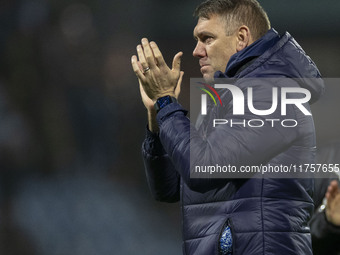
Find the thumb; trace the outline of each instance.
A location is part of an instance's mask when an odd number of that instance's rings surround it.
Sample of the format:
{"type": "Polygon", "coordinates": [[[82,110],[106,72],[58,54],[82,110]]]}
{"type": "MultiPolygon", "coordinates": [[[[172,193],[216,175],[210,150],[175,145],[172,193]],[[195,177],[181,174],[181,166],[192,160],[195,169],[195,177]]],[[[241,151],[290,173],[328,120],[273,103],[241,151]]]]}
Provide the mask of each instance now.
{"type": "Polygon", "coordinates": [[[175,91],[176,98],[178,98],[179,94],[180,94],[182,81],[184,74],[184,73],[182,70],[180,73],[180,76],[176,86],[175,91]]]}
{"type": "Polygon", "coordinates": [[[174,57],[172,65],[172,70],[175,70],[180,71],[181,59],[181,58],[183,54],[183,52],[178,52],[174,57]]]}
{"type": "Polygon", "coordinates": [[[141,94],[142,99],[148,100],[149,98],[145,91],[145,90],[142,83],[140,79],[138,79],[139,83],[140,94],[141,94]]]}

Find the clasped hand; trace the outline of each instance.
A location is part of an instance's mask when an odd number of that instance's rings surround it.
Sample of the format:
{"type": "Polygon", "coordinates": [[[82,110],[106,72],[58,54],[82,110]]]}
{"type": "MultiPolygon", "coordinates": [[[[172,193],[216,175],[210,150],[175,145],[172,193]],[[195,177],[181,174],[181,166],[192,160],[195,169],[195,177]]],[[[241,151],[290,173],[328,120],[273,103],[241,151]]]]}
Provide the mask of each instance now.
{"type": "Polygon", "coordinates": [[[328,221],[335,225],[340,226],[340,190],[338,186],[338,182],[334,180],[330,184],[326,193],[327,202],[326,211],[326,216],[328,221]]]}
{"type": "Polygon", "coordinates": [[[131,61],[132,67],[139,81],[141,95],[145,106],[149,109],[153,107],[154,102],[160,97],[167,95],[169,95],[177,98],[180,92],[181,83],[184,72],[180,71],[181,58],[183,54],[182,52],[177,53],[173,58],[172,69],[169,68],[165,62],[161,52],[155,42],[150,42],[150,44],[146,38],[142,38],[142,45],[138,45],[137,50],[138,60],[136,55],[132,55],[131,61]]]}

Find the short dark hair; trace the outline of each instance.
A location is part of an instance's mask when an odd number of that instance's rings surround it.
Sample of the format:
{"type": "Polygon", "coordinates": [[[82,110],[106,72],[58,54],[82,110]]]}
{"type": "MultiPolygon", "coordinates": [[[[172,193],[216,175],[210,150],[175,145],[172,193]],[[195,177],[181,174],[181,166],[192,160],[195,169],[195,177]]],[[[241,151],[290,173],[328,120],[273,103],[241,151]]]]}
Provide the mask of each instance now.
{"type": "Polygon", "coordinates": [[[227,27],[227,35],[234,33],[237,28],[245,24],[250,30],[254,40],[256,40],[263,36],[270,28],[270,22],[266,13],[259,3],[255,0],[207,0],[200,4],[196,9],[194,13],[195,17],[208,19],[214,15],[218,15],[225,19],[227,27]]]}

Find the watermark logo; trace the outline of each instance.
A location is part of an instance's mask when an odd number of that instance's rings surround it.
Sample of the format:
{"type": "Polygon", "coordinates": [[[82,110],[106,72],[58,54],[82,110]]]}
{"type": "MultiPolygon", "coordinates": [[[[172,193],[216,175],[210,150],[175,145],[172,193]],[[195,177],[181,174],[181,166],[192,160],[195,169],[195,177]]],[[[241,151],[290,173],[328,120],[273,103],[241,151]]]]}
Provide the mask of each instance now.
{"type": "Polygon", "coordinates": [[[190,119],[193,124],[190,128],[190,178],[311,178],[316,173],[338,171],[338,165],[328,164],[315,164],[313,158],[315,151],[315,138],[313,133],[314,123],[311,111],[311,104],[315,102],[322,91],[322,80],[304,78],[299,79],[283,77],[277,78],[256,77],[254,78],[221,78],[215,78],[213,83],[197,78],[191,78],[190,83],[190,119]],[[306,138],[309,142],[307,146],[299,146],[306,138]],[[287,157],[283,152],[290,149],[290,153],[287,157]]]}
{"type": "Polygon", "coordinates": [[[223,104],[221,99],[219,95],[215,89],[208,84],[201,82],[197,82],[207,88],[204,88],[200,87],[198,88],[205,92],[208,94],[202,94],[201,97],[201,113],[202,115],[206,115],[207,113],[207,95],[209,95],[213,101],[216,106],[217,104],[217,103],[214,97],[211,92],[212,91],[216,96],[219,101],[220,105],[223,106],[223,104]],[[210,91],[209,91],[208,88],[209,90],[210,88],[210,91]]]}
{"type": "Polygon", "coordinates": [[[191,84],[196,87],[191,95],[190,105],[191,109],[190,116],[201,116],[199,121],[208,120],[211,124],[213,128],[223,125],[227,125],[230,127],[238,127],[260,128],[268,125],[272,127],[279,125],[285,128],[292,128],[299,125],[299,120],[298,115],[302,115],[307,117],[312,115],[310,111],[309,103],[311,99],[311,92],[307,89],[299,86],[302,80],[289,79],[283,78],[282,80],[264,79],[259,78],[255,79],[243,79],[239,82],[231,79],[227,79],[215,80],[215,84],[209,84],[199,79],[193,79],[191,84]]]}
{"type": "MultiPolygon", "coordinates": [[[[311,115],[311,113],[305,108],[304,103],[308,103],[311,98],[311,92],[304,88],[292,87],[281,87],[281,115],[284,116],[287,114],[287,105],[291,104],[296,106],[305,116],[311,115]],[[303,95],[303,97],[291,99],[288,95],[294,93],[303,95]]],[[[214,87],[218,89],[227,89],[231,92],[233,100],[233,115],[245,115],[244,105],[245,107],[245,96],[242,90],[238,87],[234,85],[226,84],[215,84],[214,87]]],[[[273,86],[272,90],[272,104],[270,108],[265,110],[259,110],[254,107],[254,103],[253,88],[248,86],[247,91],[247,104],[249,111],[255,115],[262,116],[270,115],[276,111],[278,106],[278,88],[273,86]]],[[[207,95],[202,93],[201,100],[201,115],[207,115],[207,95]]],[[[223,105],[220,97],[214,88],[209,85],[202,83],[213,91],[220,101],[221,106],[223,105]]],[[[216,105],[216,101],[210,92],[205,89],[201,88],[201,90],[205,91],[212,98],[216,105]]]]}

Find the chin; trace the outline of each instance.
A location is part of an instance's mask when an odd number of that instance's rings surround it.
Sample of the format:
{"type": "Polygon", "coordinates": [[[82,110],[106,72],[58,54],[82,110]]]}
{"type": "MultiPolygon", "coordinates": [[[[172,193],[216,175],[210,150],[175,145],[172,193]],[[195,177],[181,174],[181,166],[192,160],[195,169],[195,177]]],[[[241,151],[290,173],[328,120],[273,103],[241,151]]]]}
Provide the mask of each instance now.
{"type": "Polygon", "coordinates": [[[210,73],[205,73],[204,75],[203,73],[203,79],[206,81],[204,82],[210,83],[214,82],[214,75],[210,73]]]}

